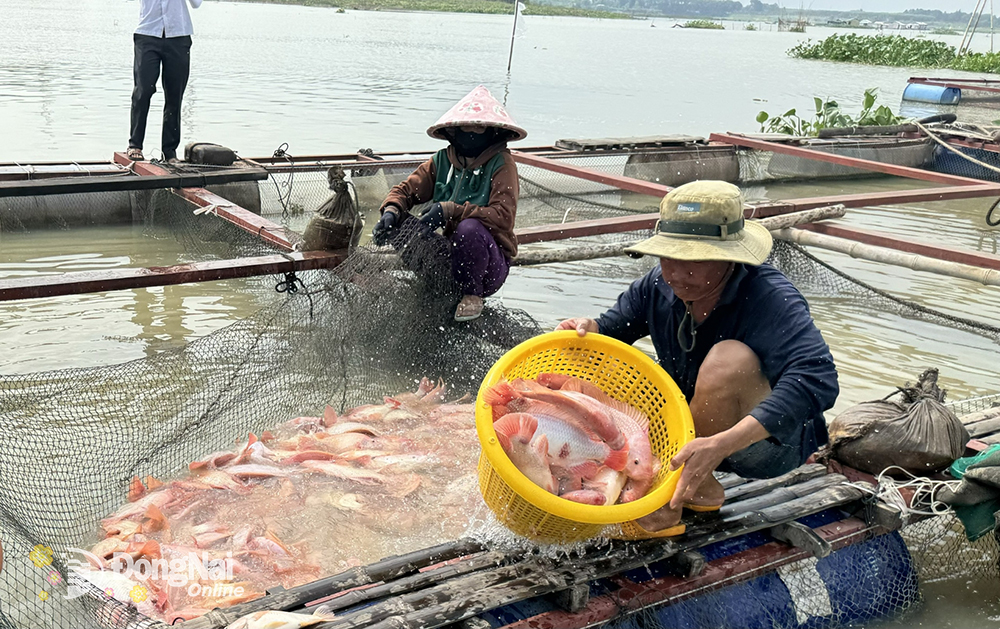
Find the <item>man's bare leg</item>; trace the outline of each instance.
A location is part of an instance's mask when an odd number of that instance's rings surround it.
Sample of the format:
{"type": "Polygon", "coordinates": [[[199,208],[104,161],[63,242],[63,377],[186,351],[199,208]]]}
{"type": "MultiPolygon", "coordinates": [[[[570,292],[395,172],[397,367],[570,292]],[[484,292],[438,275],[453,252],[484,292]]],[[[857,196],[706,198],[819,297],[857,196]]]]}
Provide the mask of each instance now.
{"type": "MultiPolygon", "coordinates": [[[[738,341],[728,340],[716,344],[709,352],[699,371],[694,394],[690,406],[697,437],[711,436],[729,429],[737,424],[771,393],[770,385],[762,373],[759,358],[748,346],[738,341]]],[[[710,475],[701,484],[696,494],[685,506],[697,510],[714,510],[721,506],[724,500],[724,488],[714,476],[710,475]]],[[[669,504],[636,522],[648,531],[657,531],[679,523],[682,509],[671,509],[669,504]]]]}
{"type": "MultiPolygon", "coordinates": [[[[738,341],[728,340],[716,344],[709,352],[699,371],[694,394],[690,406],[697,436],[702,437],[711,436],[733,427],[745,417],[772,392],[768,381],[762,373],[759,358],[748,346],[738,341]]],[[[724,489],[714,476],[709,476],[699,487],[697,494],[687,505],[697,510],[718,508],[724,502],[724,489]]]]}

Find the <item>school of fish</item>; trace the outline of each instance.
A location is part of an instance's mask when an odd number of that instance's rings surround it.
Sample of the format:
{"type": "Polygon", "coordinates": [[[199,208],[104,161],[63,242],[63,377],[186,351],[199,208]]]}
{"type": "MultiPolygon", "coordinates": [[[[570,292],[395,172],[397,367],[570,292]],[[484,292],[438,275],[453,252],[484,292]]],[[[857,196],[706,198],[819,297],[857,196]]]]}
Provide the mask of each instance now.
{"type": "Polygon", "coordinates": [[[649,434],[649,420],[638,410],[609,396],[597,386],[582,379],[562,374],[544,373],[533,379],[503,380],[484,392],[484,401],[491,406],[498,441],[514,465],[530,480],[547,491],[568,500],[590,505],[604,506],[635,501],[648,493],[660,468],[660,460],[653,454],[649,434]]]}
{"type": "MultiPolygon", "coordinates": [[[[233,449],[211,453],[191,463],[183,477],[165,481],[151,477],[133,478],[125,505],[101,521],[101,540],[90,548],[90,556],[78,574],[114,599],[135,606],[140,613],[171,623],[197,617],[213,609],[257,598],[274,586],[292,587],[388,556],[419,549],[462,536],[482,503],[477,490],[476,462],[479,450],[474,423],[474,406],[465,399],[444,403],[445,387],[425,379],[415,392],[385,398],[382,404],[357,407],[339,415],[329,406],[322,417],[298,417],[258,436],[251,434],[233,449]],[[112,569],[112,561],[124,553],[134,560],[183,560],[193,553],[231,562],[233,575],[224,588],[216,588],[218,578],[199,584],[205,587],[175,586],[156,573],[123,575],[112,569]],[[136,601],[135,585],[144,593],[136,601]]],[[[239,627],[284,626],[276,612],[239,627]]]]}

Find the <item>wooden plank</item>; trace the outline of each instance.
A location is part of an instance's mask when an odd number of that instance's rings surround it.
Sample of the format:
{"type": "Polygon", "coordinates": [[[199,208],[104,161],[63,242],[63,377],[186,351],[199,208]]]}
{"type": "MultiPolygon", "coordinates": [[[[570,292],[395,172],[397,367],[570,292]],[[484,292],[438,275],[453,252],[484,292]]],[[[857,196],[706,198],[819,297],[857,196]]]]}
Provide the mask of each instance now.
{"type": "Polygon", "coordinates": [[[763,151],[768,151],[818,161],[856,168],[901,177],[958,186],[983,184],[981,180],[940,173],[932,171],[840,155],[803,147],[754,139],[736,134],[724,134],[712,133],[709,141],[721,142],[763,151]]]}
{"type": "Polygon", "coordinates": [[[504,605],[556,592],[666,559],[684,550],[773,526],[776,518],[791,514],[794,519],[860,499],[862,492],[853,486],[840,485],[822,489],[804,498],[797,499],[779,509],[773,507],[744,514],[732,521],[719,520],[692,530],[699,532],[668,541],[652,540],[619,546],[613,545],[603,553],[589,553],[581,558],[556,561],[543,557],[531,558],[521,563],[464,577],[395,599],[385,601],[316,625],[315,629],[431,629],[455,623],[504,605]]]}
{"type": "Polygon", "coordinates": [[[150,287],[223,280],[336,267],[346,258],[346,252],[306,252],[194,263],[162,267],[108,269],[97,271],[72,272],[49,276],[12,278],[0,280],[0,302],[150,287]]]}
{"type": "Polygon", "coordinates": [[[725,493],[725,503],[729,504],[770,493],[776,489],[802,483],[827,474],[826,466],[819,464],[808,464],[797,468],[783,475],[769,479],[754,480],[727,489],[725,493]]]}
{"type": "Polygon", "coordinates": [[[420,569],[445,561],[483,551],[483,546],[475,540],[463,538],[402,555],[389,557],[369,565],[356,567],[326,578],[286,590],[280,587],[271,590],[263,597],[223,609],[216,609],[201,617],[181,623],[183,629],[221,629],[250,613],[266,610],[288,610],[300,608],[311,602],[337,592],[417,573],[420,569]]]}
{"type": "Polygon", "coordinates": [[[119,165],[105,162],[97,163],[43,164],[5,165],[0,164],[0,181],[34,180],[63,177],[101,176],[131,176],[130,172],[119,165]]]}

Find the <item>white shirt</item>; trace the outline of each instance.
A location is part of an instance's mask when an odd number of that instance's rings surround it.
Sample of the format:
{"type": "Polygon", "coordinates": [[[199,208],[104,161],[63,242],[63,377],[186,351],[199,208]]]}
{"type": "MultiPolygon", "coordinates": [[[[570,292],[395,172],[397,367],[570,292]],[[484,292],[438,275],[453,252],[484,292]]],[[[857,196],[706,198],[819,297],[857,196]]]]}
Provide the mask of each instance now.
{"type": "MultiPolygon", "coordinates": [[[[193,34],[193,26],[189,12],[184,0],[140,0],[140,21],[135,33],[156,37],[174,37],[189,36],[193,34]]],[[[192,8],[197,8],[201,6],[203,0],[188,0],[192,8]]]]}

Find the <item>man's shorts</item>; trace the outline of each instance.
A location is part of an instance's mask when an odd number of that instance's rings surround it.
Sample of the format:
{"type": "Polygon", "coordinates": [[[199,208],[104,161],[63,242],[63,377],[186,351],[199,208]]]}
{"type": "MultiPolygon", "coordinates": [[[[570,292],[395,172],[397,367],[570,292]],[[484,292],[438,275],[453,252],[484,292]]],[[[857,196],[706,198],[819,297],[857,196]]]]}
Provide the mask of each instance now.
{"type": "Polygon", "coordinates": [[[718,469],[719,471],[732,472],[744,478],[753,479],[772,478],[791,471],[801,464],[801,454],[799,448],[782,445],[771,439],[765,439],[737,452],[723,460],[718,469]]]}

